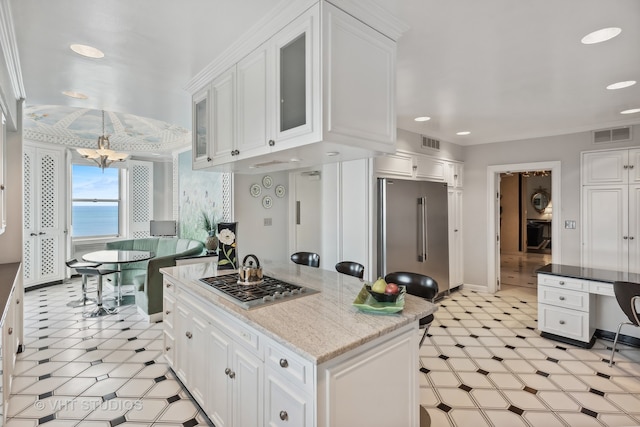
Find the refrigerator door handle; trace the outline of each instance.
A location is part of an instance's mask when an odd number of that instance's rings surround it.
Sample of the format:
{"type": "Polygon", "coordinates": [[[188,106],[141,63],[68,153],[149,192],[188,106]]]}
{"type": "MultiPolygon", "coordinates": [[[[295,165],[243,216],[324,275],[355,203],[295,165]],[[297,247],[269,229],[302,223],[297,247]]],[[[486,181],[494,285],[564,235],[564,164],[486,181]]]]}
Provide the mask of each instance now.
{"type": "Polygon", "coordinates": [[[427,210],[427,197],[422,197],[422,220],[423,238],[422,236],[423,244],[423,262],[427,262],[428,258],[428,233],[427,210]]]}
{"type": "Polygon", "coordinates": [[[417,204],[418,216],[417,220],[418,240],[418,244],[416,249],[417,253],[417,262],[425,262],[423,257],[424,253],[424,220],[423,199],[422,197],[417,198],[417,199],[417,204]]]}

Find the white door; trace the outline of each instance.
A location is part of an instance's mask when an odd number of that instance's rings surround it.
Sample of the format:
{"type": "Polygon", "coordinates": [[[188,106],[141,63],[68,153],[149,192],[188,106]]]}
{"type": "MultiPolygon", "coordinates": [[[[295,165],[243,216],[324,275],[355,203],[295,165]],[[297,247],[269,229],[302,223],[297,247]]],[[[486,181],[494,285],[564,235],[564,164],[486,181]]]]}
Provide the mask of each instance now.
{"type": "Polygon", "coordinates": [[[295,245],[294,252],[301,251],[314,252],[320,254],[322,249],[321,238],[322,231],[321,229],[322,219],[321,214],[322,210],[321,201],[322,186],[321,173],[317,171],[312,172],[304,172],[295,174],[295,197],[296,207],[294,219],[295,223],[295,245]]]}
{"type": "Polygon", "coordinates": [[[224,427],[232,425],[231,418],[232,411],[231,407],[232,401],[232,380],[228,377],[232,367],[230,362],[231,354],[231,340],[222,332],[217,328],[211,327],[208,332],[209,336],[208,341],[208,354],[210,370],[208,378],[209,383],[208,396],[206,404],[209,416],[216,426],[220,427],[224,427]]]}
{"type": "Polygon", "coordinates": [[[233,388],[233,413],[234,427],[262,427],[264,417],[263,410],[263,363],[256,357],[246,351],[240,346],[236,344],[233,351],[233,376],[232,380],[233,388]]]}
{"type": "MultiPolygon", "coordinates": [[[[629,246],[629,272],[640,274],[640,184],[639,184],[629,186],[629,222],[628,226],[629,246]]],[[[640,170],[640,162],[638,167],[640,170]]]]}
{"type": "Polygon", "coordinates": [[[128,160],[129,175],[128,190],[129,204],[129,231],[128,235],[132,238],[145,238],[150,236],[150,220],[154,219],[153,214],[153,162],[128,160]]]}
{"type": "Polygon", "coordinates": [[[58,149],[47,149],[25,144],[23,151],[24,206],[23,215],[23,242],[24,282],[26,286],[59,280],[63,279],[64,229],[64,222],[62,166],[63,156],[62,151],[58,149]]]}

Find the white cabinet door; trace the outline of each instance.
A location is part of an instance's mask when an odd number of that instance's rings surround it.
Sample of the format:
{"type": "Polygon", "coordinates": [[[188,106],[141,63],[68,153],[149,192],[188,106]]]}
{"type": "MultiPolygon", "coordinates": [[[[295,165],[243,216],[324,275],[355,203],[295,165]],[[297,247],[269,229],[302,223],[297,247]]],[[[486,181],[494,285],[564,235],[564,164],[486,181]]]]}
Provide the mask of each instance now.
{"type": "Polygon", "coordinates": [[[628,250],[629,246],[628,223],[628,185],[602,185],[600,186],[584,186],[582,191],[583,215],[584,219],[582,241],[583,249],[582,254],[583,258],[582,265],[592,268],[599,268],[626,272],[628,268],[628,250]]]}
{"type": "Polygon", "coordinates": [[[441,159],[417,155],[415,158],[416,164],[416,177],[422,179],[433,181],[439,181],[444,182],[446,181],[445,176],[445,161],[441,159]]]}
{"type": "Polygon", "coordinates": [[[399,154],[388,154],[383,156],[377,157],[374,160],[375,169],[376,173],[383,175],[394,175],[404,177],[413,177],[413,157],[409,155],[399,154]]]}
{"type": "Polygon", "coordinates": [[[186,335],[188,331],[191,314],[191,310],[182,303],[178,303],[176,307],[175,330],[175,342],[176,348],[175,355],[174,370],[179,379],[186,385],[189,386],[188,382],[187,367],[190,356],[189,352],[192,348],[191,344],[187,338],[186,335]]]}
{"type": "Polygon", "coordinates": [[[267,153],[275,143],[272,138],[275,107],[273,107],[275,95],[273,91],[273,55],[270,55],[269,44],[265,44],[247,56],[237,64],[237,88],[238,114],[237,147],[241,156],[245,157],[267,153]]]}
{"type": "Polygon", "coordinates": [[[232,356],[232,366],[233,378],[231,379],[233,388],[233,423],[234,427],[262,427],[264,419],[263,404],[264,400],[263,395],[263,362],[245,350],[239,345],[235,343],[232,356]]]}
{"type": "Polygon", "coordinates": [[[629,186],[629,219],[628,223],[629,247],[629,273],[640,273],[640,184],[629,186]]]}
{"type": "Polygon", "coordinates": [[[629,149],[628,167],[629,175],[629,181],[628,179],[629,184],[640,184],[640,149],[629,149]]]}
{"type": "Polygon", "coordinates": [[[213,159],[213,164],[216,164],[228,162],[231,157],[237,155],[236,148],[236,131],[235,127],[236,101],[236,69],[235,65],[214,80],[211,86],[211,130],[210,134],[211,142],[211,156],[213,159]]]}
{"type": "Polygon", "coordinates": [[[23,240],[24,280],[25,286],[63,279],[64,227],[63,206],[62,151],[55,149],[48,149],[30,146],[25,144],[23,151],[24,207],[23,214],[23,240]]]}
{"type": "Polygon", "coordinates": [[[192,100],[192,164],[194,169],[199,169],[211,165],[210,138],[210,85],[206,87],[193,95],[192,100]]]}
{"type": "Polygon", "coordinates": [[[313,408],[306,395],[290,385],[287,381],[269,369],[268,368],[266,373],[265,412],[266,426],[273,427],[286,427],[291,426],[304,427],[314,425],[313,420],[313,408]]]}
{"type": "Polygon", "coordinates": [[[232,367],[230,362],[232,342],[229,337],[217,328],[213,327],[209,329],[209,340],[208,363],[210,367],[209,378],[209,393],[205,408],[205,410],[216,426],[221,427],[232,426],[232,381],[229,377],[232,367]]]}
{"type": "Polygon", "coordinates": [[[589,185],[628,183],[628,166],[629,162],[628,155],[628,150],[612,150],[608,151],[583,153],[582,164],[582,185],[589,185]]]}
{"type": "Polygon", "coordinates": [[[448,186],[456,188],[463,188],[463,175],[464,167],[462,163],[452,162],[446,162],[446,177],[448,186]]]}
{"type": "Polygon", "coordinates": [[[463,190],[448,189],[448,202],[449,208],[448,212],[449,220],[449,253],[450,275],[450,289],[463,284],[463,252],[462,229],[462,206],[463,190]]]}

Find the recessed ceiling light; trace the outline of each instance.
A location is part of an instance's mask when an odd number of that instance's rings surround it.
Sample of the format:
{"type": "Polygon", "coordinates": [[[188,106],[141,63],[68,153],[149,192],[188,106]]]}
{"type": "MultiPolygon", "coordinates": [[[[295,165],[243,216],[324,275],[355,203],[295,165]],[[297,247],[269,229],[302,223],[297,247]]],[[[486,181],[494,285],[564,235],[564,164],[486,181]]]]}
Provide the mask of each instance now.
{"type": "Polygon", "coordinates": [[[611,84],[606,87],[607,89],[611,90],[620,89],[632,86],[636,84],[636,81],[632,80],[628,80],[630,81],[623,81],[611,84]]]}
{"type": "Polygon", "coordinates": [[[295,158],[292,158],[288,161],[293,162],[298,162],[302,161],[298,158],[294,157],[295,158]]]}
{"type": "Polygon", "coordinates": [[[97,59],[102,58],[105,56],[102,51],[94,47],[86,45],[78,44],[73,44],[69,46],[73,51],[80,55],[91,58],[97,59]]]}
{"type": "Polygon", "coordinates": [[[468,131],[460,131],[462,132],[457,132],[456,134],[461,136],[468,135],[472,132],[468,131]]]}
{"type": "Polygon", "coordinates": [[[621,114],[629,114],[640,113],[640,108],[633,108],[635,109],[630,109],[622,111],[621,110],[621,114]]]}
{"type": "Polygon", "coordinates": [[[66,90],[61,92],[68,97],[70,97],[78,99],[88,99],[88,96],[82,93],[73,91],[68,91],[66,90]]]}
{"type": "Polygon", "coordinates": [[[582,44],[593,44],[603,42],[611,39],[615,37],[620,34],[622,30],[617,27],[610,27],[601,29],[588,34],[581,39],[582,44]]]}
{"type": "Polygon", "coordinates": [[[422,117],[418,117],[414,118],[414,121],[419,122],[423,122],[427,121],[431,119],[431,117],[425,116],[420,116],[422,117]]]}
{"type": "Polygon", "coordinates": [[[328,156],[336,156],[340,153],[336,151],[330,151],[325,153],[328,156]]]}

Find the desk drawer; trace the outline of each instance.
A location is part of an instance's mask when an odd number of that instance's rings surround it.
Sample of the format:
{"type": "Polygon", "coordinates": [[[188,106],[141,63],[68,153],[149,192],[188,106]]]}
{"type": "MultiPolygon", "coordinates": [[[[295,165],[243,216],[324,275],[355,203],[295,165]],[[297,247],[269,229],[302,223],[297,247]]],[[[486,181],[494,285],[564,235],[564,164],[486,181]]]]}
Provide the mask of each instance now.
{"type": "Polygon", "coordinates": [[[538,325],[540,330],[546,332],[584,342],[589,342],[591,338],[592,333],[590,329],[589,313],[543,304],[538,304],[538,325]]]}
{"type": "Polygon", "coordinates": [[[589,284],[590,288],[589,292],[593,294],[603,295],[608,296],[615,296],[614,292],[613,283],[595,282],[590,282],[589,284]]]}
{"type": "Polygon", "coordinates": [[[573,290],[589,292],[589,287],[588,283],[582,280],[577,279],[558,276],[543,274],[538,274],[538,285],[543,285],[573,290]]]}
{"type": "Polygon", "coordinates": [[[296,386],[308,393],[312,393],[315,387],[313,377],[313,364],[290,350],[285,348],[280,345],[270,341],[266,344],[265,355],[266,365],[280,376],[286,379],[296,386]]]}
{"type": "Polygon", "coordinates": [[[574,291],[566,289],[539,285],[538,288],[538,300],[541,303],[582,311],[589,311],[590,294],[588,292],[574,291]]]}

